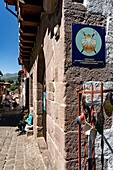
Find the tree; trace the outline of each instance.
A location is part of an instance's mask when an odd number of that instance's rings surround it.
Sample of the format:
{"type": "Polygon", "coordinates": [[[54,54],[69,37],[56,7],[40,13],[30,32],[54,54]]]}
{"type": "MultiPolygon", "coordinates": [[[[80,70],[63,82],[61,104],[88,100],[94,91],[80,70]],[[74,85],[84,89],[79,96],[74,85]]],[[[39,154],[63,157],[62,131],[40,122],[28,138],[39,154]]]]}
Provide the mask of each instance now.
{"type": "Polygon", "coordinates": [[[1,79],[3,80],[0,79],[0,82],[5,82],[5,80],[1,79]]]}
{"type": "Polygon", "coordinates": [[[10,84],[14,83],[13,79],[9,79],[6,81],[10,83],[10,84]]]}
{"type": "Polygon", "coordinates": [[[19,88],[21,86],[17,85],[14,84],[10,86],[10,91],[13,91],[19,88]]]}

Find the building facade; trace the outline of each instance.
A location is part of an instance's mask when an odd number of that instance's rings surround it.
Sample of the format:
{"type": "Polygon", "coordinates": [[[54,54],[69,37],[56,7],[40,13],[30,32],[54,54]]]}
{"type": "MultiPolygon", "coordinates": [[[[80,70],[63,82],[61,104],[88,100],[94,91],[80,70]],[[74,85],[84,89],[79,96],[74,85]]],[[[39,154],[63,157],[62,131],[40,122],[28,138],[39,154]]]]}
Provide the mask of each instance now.
{"type": "MultiPolygon", "coordinates": [[[[112,10],[113,4],[112,0],[83,0],[45,0],[37,2],[28,0],[29,1],[24,0],[18,1],[4,0],[9,5],[15,5],[17,10],[17,15],[19,22],[20,44],[19,63],[27,70],[26,77],[28,79],[27,84],[29,88],[28,97],[29,95],[29,107],[32,107],[34,111],[33,116],[33,136],[36,138],[43,137],[51,156],[52,165],[54,170],[75,170],[83,168],[84,164],[84,154],[81,154],[81,163],[78,159],[79,155],[78,153],[79,149],[78,126],[75,121],[78,115],[78,106],[79,102],[78,97],[78,89],[83,89],[83,85],[85,84],[87,89],[87,84],[90,83],[95,85],[96,82],[105,84],[106,81],[109,88],[112,88],[113,72],[112,68],[113,62],[113,55],[112,51],[113,41],[113,30],[112,26],[113,12],[112,10]],[[105,64],[106,65],[97,67],[93,65],[90,67],[85,65],[81,66],[72,64],[72,24],[84,24],[101,27],[105,29],[105,42],[101,42],[105,44],[105,64]]],[[[95,165],[97,169],[104,167],[104,169],[108,169],[112,168],[112,164],[109,163],[113,158],[108,146],[107,144],[106,146],[108,153],[104,158],[104,164],[101,160],[101,153],[96,155],[95,165]]],[[[112,117],[105,116],[106,118],[104,128],[110,132],[112,128],[112,117]]],[[[109,142],[113,140],[111,134],[109,142]]],[[[100,143],[97,145],[101,146],[101,142],[99,138],[100,143]]],[[[80,139],[84,142],[83,138],[80,139]]],[[[81,137],[82,135],[82,129],[81,131],[81,137]]]]}
{"type": "Polygon", "coordinates": [[[2,102],[2,98],[4,97],[2,97],[4,93],[5,89],[4,91],[4,82],[0,82],[0,105],[2,102]]]}

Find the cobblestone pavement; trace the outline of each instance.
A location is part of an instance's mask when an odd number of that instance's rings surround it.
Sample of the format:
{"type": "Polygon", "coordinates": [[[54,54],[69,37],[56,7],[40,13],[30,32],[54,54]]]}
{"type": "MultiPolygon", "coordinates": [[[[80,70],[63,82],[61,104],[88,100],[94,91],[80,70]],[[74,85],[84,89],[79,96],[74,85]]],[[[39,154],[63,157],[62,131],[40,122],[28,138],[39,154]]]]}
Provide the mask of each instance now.
{"type": "MultiPolygon", "coordinates": [[[[45,169],[47,170],[43,161],[42,156],[39,149],[38,144],[34,140],[33,136],[27,136],[26,134],[18,136],[18,132],[15,132],[16,126],[9,126],[1,125],[0,123],[0,170],[45,170],[45,169]]],[[[2,116],[3,118],[3,115],[2,116]]],[[[7,123],[7,120],[6,121],[7,123]]]]}

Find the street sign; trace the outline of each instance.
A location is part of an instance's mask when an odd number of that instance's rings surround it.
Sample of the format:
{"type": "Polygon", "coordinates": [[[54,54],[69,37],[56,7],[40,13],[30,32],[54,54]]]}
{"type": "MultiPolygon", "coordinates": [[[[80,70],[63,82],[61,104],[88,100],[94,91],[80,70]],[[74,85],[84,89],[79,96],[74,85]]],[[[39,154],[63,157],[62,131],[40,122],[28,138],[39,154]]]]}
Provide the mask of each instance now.
{"type": "Polygon", "coordinates": [[[76,66],[93,67],[104,67],[105,65],[105,28],[100,26],[95,26],[83,24],[74,24],[73,22],[72,27],[72,64],[76,66]]]}

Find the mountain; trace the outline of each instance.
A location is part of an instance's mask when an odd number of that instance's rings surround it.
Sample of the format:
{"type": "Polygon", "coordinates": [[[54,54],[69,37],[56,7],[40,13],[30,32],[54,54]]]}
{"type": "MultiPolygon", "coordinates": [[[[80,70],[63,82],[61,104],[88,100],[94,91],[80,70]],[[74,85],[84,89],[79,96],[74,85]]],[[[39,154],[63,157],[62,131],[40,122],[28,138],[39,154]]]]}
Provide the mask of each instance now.
{"type": "Polygon", "coordinates": [[[5,80],[6,81],[10,79],[11,79],[15,82],[16,81],[18,81],[18,73],[8,73],[4,74],[1,78],[1,80],[5,80]]]}

